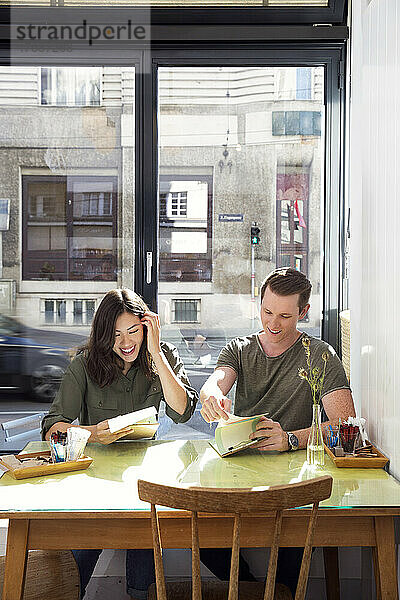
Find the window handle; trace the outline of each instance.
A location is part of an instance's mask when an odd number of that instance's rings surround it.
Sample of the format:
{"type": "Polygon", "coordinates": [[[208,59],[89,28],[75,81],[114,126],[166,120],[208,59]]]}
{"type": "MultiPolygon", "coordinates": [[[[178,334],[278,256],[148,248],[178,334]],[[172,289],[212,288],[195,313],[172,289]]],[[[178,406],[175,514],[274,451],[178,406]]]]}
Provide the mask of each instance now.
{"type": "Polygon", "coordinates": [[[146,254],[146,284],[150,284],[152,280],[152,273],[153,257],[153,253],[149,250],[146,254]]]}

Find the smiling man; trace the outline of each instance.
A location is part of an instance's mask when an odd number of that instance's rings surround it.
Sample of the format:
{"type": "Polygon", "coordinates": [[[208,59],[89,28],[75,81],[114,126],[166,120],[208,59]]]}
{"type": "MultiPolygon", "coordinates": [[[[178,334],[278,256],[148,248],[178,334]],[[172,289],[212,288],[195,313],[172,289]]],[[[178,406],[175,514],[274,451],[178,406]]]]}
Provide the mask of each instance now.
{"type": "MultiPolygon", "coordinates": [[[[232,402],[226,397],[236,380],[237,384],[234,405],[235,414],[245,416],[268,414],[259,424],[253,436],[265,438],[257,444],[259,449],[265,451],[288,451],[306,447],[312,418],[312,400],[308,382],[298,376],[298,368],[307,366],[302,340],[304,334],[297,329],[298,322],[307,315],[312,284],[304,274],[291,268],[282,268],[274,271],[266,278],[261,287],[261,321],[263,329],[257,333],[233,339],[221,352],[217,362],[217,367],[203,387],[200,394],[202,405],[201,413],[207,422],[226,418],[232,402]]],[[[322,353],[328,351],[329,355],[321,398],[324,410],[330,422],[337,422],[340,416],[342,420],[355,415],[351,392],[342,364],[332,348],[325,342],[310,336],[311,363],[313,367],[322,365],[322,353]]]]}
{"type": "MultiPolygon", "coordinates": [[[[262,451],[292,451],[306,447],[312,418],[312,398],[308,382],[298,376],[298,369],[306,366],[306,358],[302,341],[304,334],[297,329],[298,321],[305,317],[310,307],[309,301],[312,285],[304,274],[291,268],[282,268],[274,271],[266,278],[261,287],[261,307],[260,316],[263,329],[257,333],[233,339],[221,352],[214,372],[204,385],[200,393],[202,404],[201,412],[205,420],[209,422],[226,418],[231,410],[231,402],[226,396],[236,381],[234,413],[241,416],[268,414],[268,418],[264,418],[257,424],[257,431],[250,436],[263,438],[255,445],[262,451]]],[[[322,354],[328,350],[330,356],[327,362],[325,377],[321,394],[322,404],[329,421],[337,423],[339,417],[343,420],[355,415],[351,391],[341,362],[331,347],[325,342],[310,336],[311,365],[323,367],[322,354]]],[[[303,548],[279,548],[276,581],[289,587],[294,598],[303,552],[303,548]]],[[[226,572],[221,578],[228,578],[229,560],[220,550],[214,550],[213,565],[219,564],[220,572],[225,564],[226,572]]],[[[241,564],[248,567],[241,556],[241,564]]]]}

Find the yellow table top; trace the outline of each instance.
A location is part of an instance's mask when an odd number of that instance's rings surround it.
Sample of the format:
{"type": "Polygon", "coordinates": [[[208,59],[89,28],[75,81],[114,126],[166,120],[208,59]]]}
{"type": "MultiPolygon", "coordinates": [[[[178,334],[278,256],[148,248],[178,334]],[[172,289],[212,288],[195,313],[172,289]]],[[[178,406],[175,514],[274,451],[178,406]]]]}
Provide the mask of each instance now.
{"type": "MultiPolygon", "coordinates": [[[[91,444],[87,446],[86,454],[93,457],[93,462],[87,470],[16,481],[7,473],[0,480],[0,513],[48,511],[131,511],[148,510],[148,505],[140,502],[137,496],[136,482],[138,478],[152,480],[171,485],[237,488],[242,487],[263,487],[273,485],[292,483],[317,477],[323,474],[332,474],[334,481],[331,498],[321,503],[321,508],[400,507],[400,483],[382,469],[336,468],[333,462],[325,455],[325,467],[314,470],[306,464],[306,454],[303,450],[292,453],[263,453],[252,449],[222,460],[205,440],[179,440],[175,441],[152,441],[116,443],[106,446],[91,444]]],[[[31,452],[47,449],[47,442],[31,442],[25,450],[31,452]]]]}

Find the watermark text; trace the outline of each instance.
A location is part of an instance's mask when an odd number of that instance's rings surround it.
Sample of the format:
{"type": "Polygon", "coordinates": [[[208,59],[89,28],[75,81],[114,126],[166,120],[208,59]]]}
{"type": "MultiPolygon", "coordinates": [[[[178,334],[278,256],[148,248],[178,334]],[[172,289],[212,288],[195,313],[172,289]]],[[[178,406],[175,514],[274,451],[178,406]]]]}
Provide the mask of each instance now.
{"type": "Polygon", "coordinates": [[[35,24],[25,25],[19,25],[15,27],[15,32],[14,39],[21,40],[61,41],[76,40],[87,41],[90,46],[96,41],[113,40],[133,40],[142,41],[147,39],[148,35],[147,27],[143,25],[133,24],[129,19],[126,25],[106,25],[102,26],[98,25],[89,24],[84,19],[81,25],[39,25],[35,24]]]}

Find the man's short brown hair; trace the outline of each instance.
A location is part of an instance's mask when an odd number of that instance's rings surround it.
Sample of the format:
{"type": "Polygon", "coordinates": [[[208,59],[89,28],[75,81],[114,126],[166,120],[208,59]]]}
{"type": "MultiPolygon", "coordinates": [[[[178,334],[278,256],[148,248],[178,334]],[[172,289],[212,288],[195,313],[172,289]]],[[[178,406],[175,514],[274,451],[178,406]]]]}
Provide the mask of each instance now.
{"type": "Polygon", "coordinates": [[[271,272],[264,281],[261,287],[261,303],[268,286],[274,294],[284,296],[299,294],[298,307],[300,313],[308,303],[311,293],[312,285],[306,275],[301,272],[289,267],[290,268],[279,268],[271,272]]]}

